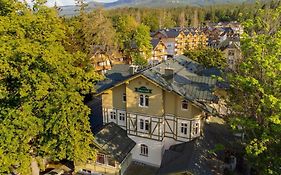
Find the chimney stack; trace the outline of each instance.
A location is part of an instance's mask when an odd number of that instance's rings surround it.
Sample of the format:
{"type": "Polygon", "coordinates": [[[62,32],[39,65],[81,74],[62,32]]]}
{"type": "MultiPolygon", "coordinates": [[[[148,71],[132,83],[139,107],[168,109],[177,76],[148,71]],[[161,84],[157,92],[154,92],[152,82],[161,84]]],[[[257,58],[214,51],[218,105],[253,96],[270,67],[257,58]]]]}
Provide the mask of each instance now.
{"type": "Polygon", "coordinates": [[[132,75],[136,73],[138,68],[138,66],[132,65],[129,67],[129,71],[130,75],[132,75]]]}
{"type": "Polygon", "coordinates": [[[174,70],[171,68],[165,68],[164,72],[165,70],[164,74],[167,79],[173,79],[174,77],[174,70]]]}

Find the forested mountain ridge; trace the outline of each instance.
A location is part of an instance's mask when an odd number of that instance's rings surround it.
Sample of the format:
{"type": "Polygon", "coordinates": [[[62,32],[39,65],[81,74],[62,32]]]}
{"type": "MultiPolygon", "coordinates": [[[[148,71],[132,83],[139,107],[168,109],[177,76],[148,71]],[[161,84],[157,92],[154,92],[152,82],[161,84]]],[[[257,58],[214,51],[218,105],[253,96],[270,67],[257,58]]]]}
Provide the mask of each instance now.
{"type": "MultiPolygon", "coordinates": [[[[102,6],[105,8],[114,9],[112,8],[133,7],[137,7],[135,8],[142,7],[154,7],[152,8],[159,7],[173,7],[192,6],[199,7],[212,5],[227,4],[235,4],[248,3],[252,3],[256,1],[254,0],[234,0],[236,1],[230,0],[119,0],[115,2],[107,3],[103,3],[97,2],[94,0],[89,0],[85,1],[87,4],[87,11],[91,11],[98,6],[102,6]]],[[[69,5],[67,6],[61,6],[60,9],[61,9],[60,13],[61,15],[70,16],[76,15],[78,10],[77,6],[73,5],[69,5]]]]}
{"type": "MultiPolygon", "coordinates": [[[[138,6],[145,7],[165,7],[178,6],[185,5],[200,6],[209,5],[220,4],[237,3],[250,2],[254,2],[254,0],[234,0],[236,1],[228,0],[118,0],[118,1],[110,3],[104,3],[103,5],[108,8],[121,7],[127,6],[134,7],[140,7],[138,6]]],[[[94,0],[89,3],[95,3],[94,0]]]]}

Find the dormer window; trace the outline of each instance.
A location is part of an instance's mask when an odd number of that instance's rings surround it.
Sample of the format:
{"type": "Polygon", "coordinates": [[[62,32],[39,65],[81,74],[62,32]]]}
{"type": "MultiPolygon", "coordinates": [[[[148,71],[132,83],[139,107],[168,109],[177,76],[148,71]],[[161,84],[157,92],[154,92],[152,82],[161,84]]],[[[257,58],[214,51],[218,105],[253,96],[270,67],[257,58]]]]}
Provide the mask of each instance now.
{"type": "Polygon", "coordinates": [[[181,103],[182,109],[183,110],[188,110],[188,101],[186,100],[182,100],[182,105],[181,103]]]}

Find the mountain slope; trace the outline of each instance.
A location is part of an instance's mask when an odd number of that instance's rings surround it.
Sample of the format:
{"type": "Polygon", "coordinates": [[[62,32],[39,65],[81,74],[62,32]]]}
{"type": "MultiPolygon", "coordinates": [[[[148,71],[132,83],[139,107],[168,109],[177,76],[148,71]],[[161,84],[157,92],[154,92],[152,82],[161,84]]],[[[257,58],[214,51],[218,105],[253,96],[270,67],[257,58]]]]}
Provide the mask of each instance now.
{"type": "Polygon", "coordinates": [[[134,7],[138,6],[153,7],[168,7],[173,6],[190,5],[197,6],[212,5],[216,4],[235,3],[239,3],[252,1],[254,0],[234,0],[236,1],[230,0],[118,0],[118,1],[110,3],[104,3],[103,5],[108,8],[120,7],[127,6],[134,7]]]}
{"type": "MultiPolygon", "coordinates": [[[[214,5],[219,4],[238,3],[249,2],[253,2],[256,0],[119,0],[115,2],[107,3],[103,3],[95,2],[95,0],[85,0],[88,4],[87,10],[90,11],[96,7],[98,6],[102,6],[106,8],[130,7],[173,7],[189,5],[192,6],[199,6],[214,5]]],[[[62,5],[60,14],[64,16],[72,16],[77,14],[77,12],[78,8],[74,5],[72,6],[63,6],[62,5]]]]}

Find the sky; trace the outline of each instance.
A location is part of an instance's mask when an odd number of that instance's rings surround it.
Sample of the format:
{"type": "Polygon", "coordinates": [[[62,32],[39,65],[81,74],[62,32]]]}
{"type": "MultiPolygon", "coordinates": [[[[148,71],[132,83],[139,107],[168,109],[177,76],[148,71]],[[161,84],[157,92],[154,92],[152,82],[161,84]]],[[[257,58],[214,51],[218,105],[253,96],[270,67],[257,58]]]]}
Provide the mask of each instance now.
{"type": "MultiPolygon", "coordinates": [[[[58,6],[73,5],[75,4],[75,0],[48,0],[47,5],[49,6],[53,6],[55,2],[56,2],[58,6]]],[[[95,0],[93,1],[100,2],[113,2],[118,0],[95,0]]],[[[27,0],[27,2],[31,2],[33,0],[27,0]]],[[[86,0],[89,1],[91,0],[86,0]]]]}

